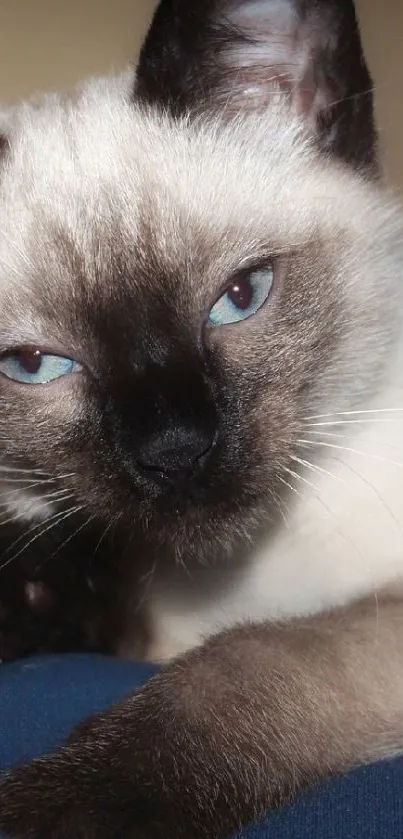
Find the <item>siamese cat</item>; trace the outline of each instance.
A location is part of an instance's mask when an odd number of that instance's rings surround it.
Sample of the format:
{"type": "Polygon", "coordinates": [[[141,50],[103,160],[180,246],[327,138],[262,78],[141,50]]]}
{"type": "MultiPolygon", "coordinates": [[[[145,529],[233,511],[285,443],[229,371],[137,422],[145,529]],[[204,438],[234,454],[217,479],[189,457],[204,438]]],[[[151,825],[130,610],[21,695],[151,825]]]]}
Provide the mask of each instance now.
{"type": "MultiPolygon", "coordinates": [[[[6,514],[25,536],[7,551],[10,563],[29,540],[57,531],[75,558],[87,526],[107,548],[117,623],[110,619],[116,653],[168,662],[144,688],[81,727],[61,750],[9,773],[0,786],[0,828],[17,839],[223,839],[315,781],[362,763],[398,753],[403,747],[403,470],[403,242],[400,210],[380,180],[369,78],[351,0],[161,0],[133,76],[91,81],[70,98],[51,96],[4,114],[0,190],[0,282],[1,494],[6,514]]],[[[58,564],[45,547],[43,559],[58,564]]]]}

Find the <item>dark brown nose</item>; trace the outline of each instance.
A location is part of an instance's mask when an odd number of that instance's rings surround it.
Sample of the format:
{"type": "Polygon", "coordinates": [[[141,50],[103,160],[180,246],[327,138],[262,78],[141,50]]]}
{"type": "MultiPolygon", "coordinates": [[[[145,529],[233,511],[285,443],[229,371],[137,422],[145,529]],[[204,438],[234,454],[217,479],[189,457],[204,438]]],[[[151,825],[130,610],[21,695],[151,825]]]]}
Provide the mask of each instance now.
{"type": "Polygon", "coordinates": [[[148,473],[155,480],[176,482],[192,475],[195,470],[203,465],[214,445],[214,434],[203,427],[178,427],[167,429],[144,440],[138,453],[137,462],[140,471],[148,473]]]}
{"type": "Polygon", "coordinates": [[[133,386],[121,391],[108,413],[104,411],[104,416],[109,417],[109,432],[114,440],[116,450],[120,455],[126,469],[136,481],[136,477],[165,487],[170,484],[182,484],[196,473],[200,474],[214,447],[218,432],[218,417],[213,392],[200,360],[180,359],[160,366],[149,364],[142,375],[133,377],[133,386]]]}

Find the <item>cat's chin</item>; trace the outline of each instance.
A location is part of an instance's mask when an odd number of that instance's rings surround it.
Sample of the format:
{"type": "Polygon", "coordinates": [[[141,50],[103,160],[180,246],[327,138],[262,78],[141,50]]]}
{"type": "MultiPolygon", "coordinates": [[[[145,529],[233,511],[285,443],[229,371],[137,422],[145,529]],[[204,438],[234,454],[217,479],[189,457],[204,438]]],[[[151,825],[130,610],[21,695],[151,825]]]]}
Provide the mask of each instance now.
{"type": "Polygon", "coordinates": [[[219,563],[250,552],[251,544],[257,544],[267,531],[276,526],[274,512],[262,500],[249,498],[231,503],[229,500],[213,505],[195,503],[190,498],[178,500],[171,504],[155,505],[132,524],[133,529],[139,537],[148,555],[156,553],[172,557],[175,561],[182,558],[190,558],[197,562],[219,563]]]}

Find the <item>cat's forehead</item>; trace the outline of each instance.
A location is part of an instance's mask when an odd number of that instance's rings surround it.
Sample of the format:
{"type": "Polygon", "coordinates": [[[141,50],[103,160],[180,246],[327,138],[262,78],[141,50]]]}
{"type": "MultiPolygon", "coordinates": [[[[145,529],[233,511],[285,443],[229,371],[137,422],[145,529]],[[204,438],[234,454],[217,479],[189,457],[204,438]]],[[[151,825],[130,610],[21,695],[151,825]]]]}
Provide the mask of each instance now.
{"type": "Polygon", "coordinates": [[[73,99],[49,98],[37,106],[24,106],[17,111],[10,133],[10,151],[0,183],[0,296],[12,290],[12,307],[19,295],[44,294],[57,303],[66,295],[86,293],[95,285],[97,294],[119,282],[149,294],[168,282],[187,284],[190,296],[197,295],[201,282],[223,283],[211,275],[234,271],[242,260],[256,258],[264,250],[295,247],[311,237],[319,222],[325,225],[340,204],[339,175],[330,174],[317,160],[294,117],[273,108],[261,118],[244,118],[227,123],[220,120],[172,120],[155,109],[143,109],[130,101],[123,84],[98,82],[73,99]]]}
{"type": "Polygon", "coordinates": [[[219,120],[172,120],[155,109],[144,110],[126,98],[125,89],[95,83],[74,99],[46,98],[37,107],[26,105],[17,111],[10,133],[11,167],[2,187],[7,214],[20,213],[20,225],[29,215],[39,220],[38,235],[48,220],[73,228],[83,223],[93,228],[106,226],[112,216],[116,223],[126,224],[132,234],[140,220],[145,218],[163,233],[167,225],[178,226],[182,211],[188,222],[197,221],[215,230],[236,225],[243,229],[246,221],[254,228],[266,205],[275,227],[280,204],[286,202],[304,178],[304,167],[308,170],[311,154],[296,121],[272,110],[262,121],[243,119],[226,126],[219,120]]]}

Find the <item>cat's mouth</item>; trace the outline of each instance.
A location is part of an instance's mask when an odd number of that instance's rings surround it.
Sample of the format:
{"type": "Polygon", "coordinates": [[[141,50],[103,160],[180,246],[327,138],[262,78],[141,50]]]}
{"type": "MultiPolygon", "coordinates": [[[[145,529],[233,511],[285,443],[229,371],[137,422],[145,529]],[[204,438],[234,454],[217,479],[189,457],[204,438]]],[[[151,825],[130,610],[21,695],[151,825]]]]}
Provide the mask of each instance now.
{"type": "Polygon", "coordinates": [[[211,562],[222,560],[246,549],[250,551],[251,543],[256,544],[269,528],[275,527],[278,520],[278,510],[272,499],[251,487],[238,485],[237,492],[229,483],[225,485],[200,488],[190,484],[162,494],[151,502],[144,502],[140,509],[128,508],[127,513],[131,520],[125,518],[130,529],[132,538],[136,541],[137,537],[153,551],[162,549],[165,554],[191,555],[197,560],[205,561],[206,553],[211,562]]]}

